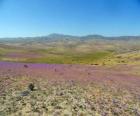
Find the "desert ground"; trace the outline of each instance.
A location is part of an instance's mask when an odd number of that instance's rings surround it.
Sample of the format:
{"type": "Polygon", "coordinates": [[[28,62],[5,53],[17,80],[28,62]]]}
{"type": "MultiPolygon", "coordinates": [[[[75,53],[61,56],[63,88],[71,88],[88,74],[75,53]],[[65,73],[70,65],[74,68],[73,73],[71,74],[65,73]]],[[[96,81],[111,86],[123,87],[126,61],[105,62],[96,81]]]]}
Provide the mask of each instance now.
{"type": "MultiPolygon", "coordinates": [[[[79,39],[74,40],[69,37],[62,36],[61,38],[68,38],[60,40],[58,35],[59,42],[55,39],[51,41],[49,37],[48,41],[41,38],[39,40],[35,38],[21,41],[17,40],[11,41],[1,41],[0,48],[0,116],[140,116],[140,55],[139,38],[134,42],[130,39],[131,40],[119,39],[121,40],[107,39],[92,39],[90,38],[85,41],[78,38],[79,39]]],[[[52,39],[56,37],[56,34],[53,38],[51,34],[52,39]]]]}

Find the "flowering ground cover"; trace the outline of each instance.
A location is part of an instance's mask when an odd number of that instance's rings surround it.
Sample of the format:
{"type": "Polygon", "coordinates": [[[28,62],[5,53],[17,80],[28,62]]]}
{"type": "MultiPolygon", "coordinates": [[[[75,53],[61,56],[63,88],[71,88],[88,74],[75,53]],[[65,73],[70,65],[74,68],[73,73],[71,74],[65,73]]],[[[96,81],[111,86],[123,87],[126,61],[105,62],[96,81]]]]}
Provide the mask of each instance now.
{"type": "Polygon", "coordinates": [[[42,64],[22,63],[0,62],[0,115],[5,116],[32,116],[30,115],[37,116],[61,116],[59,115],[66,116],[87,116],[140,116],[140,80],[139,75],[132,74],[130,73],[134,66],[132,67],[126,66],[124,65],[120,67],[107,67],[88,65],[77,65],[55,64],[42,64]],[[33,83],[35,87],[33,91],[29,90],[28,85],[29,87],[30,83],[33,83]],[[122,70],[121,68],[126,69],[122,70]]]}

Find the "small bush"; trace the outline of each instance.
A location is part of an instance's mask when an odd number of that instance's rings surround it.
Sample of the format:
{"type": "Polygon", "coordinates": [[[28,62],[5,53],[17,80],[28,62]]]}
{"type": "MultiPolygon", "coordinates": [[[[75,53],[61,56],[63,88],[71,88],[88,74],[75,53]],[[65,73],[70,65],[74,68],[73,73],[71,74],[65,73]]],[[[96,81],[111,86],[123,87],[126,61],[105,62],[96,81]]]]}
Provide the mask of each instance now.
{"type": "Polygon", "coordinates": [[[28,85],[28,89],[31,91],[35,90],[34,89],[34,85],[35,84],[31,83],[28,85]]]}

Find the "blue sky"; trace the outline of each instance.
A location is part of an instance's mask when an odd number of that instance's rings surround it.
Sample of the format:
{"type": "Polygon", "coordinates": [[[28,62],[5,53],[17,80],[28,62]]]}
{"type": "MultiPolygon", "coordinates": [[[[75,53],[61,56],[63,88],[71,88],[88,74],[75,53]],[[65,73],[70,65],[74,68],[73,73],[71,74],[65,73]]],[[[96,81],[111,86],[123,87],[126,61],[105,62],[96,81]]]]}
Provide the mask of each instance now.
{"type": "Polygon", "coordinates": [[[75,35],[99,34],[107,36],[133,35],[140,35],[140,0],[0,0],[0,37],[9,37],[32,36],[36,36],[47,35],[51,33],[59,33],[75,35]]]}

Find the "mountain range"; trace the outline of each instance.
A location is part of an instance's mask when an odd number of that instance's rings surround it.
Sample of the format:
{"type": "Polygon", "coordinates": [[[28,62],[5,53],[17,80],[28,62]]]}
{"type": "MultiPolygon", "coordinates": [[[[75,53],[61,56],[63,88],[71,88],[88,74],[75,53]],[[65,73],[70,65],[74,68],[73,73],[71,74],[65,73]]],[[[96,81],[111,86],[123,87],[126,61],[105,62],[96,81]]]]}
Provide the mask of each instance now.
{"type": "Polygon", "coordinates": [[[12,38],[14,37],[10,38],[9,37],[7,38],[0,38],[0,41],[5,41],[3,40],[7,41],[16,40],[20,41],[25,40],[70,40],[77,39],[82,40],[97,39],[113,40],[132,40],[132,39],[136,40],[138,39],[139,41],[140,37],[140,36],[110,36],[106,37],[108,36],[97,35],[93,35],[79,36],[68,35],[53,33],[54,34],[50,34],[46,36],[29,37],[18,37],[12,38]]]}

